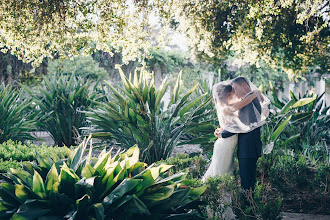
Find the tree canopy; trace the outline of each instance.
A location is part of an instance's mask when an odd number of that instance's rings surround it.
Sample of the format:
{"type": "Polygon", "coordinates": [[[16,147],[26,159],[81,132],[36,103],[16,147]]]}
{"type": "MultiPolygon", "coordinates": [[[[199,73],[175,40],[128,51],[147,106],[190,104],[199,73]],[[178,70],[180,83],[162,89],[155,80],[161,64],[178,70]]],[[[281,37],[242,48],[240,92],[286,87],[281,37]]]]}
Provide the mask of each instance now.
{"type": "Polygon", "coordinates": [[[317,66],[320,72],[329,71],[328,61],[329,57],[328,46],[330,42],[329,35],[329,2],[321,0],[306,1],[302,0],[173,0],[166,1],[160,0],[116,0],[112,1],[104,0],[9,0],[2,0],[0,4],[0,48],[3,52],[8,50],[26,62],[34,62],[37,66],[46,57],[71,57],[83,53],[89,54],[95,51],[100,50],[111,53],[120,49],[123,54],[123,62],[135,59],[148,51],[152,38],[150,14],[156,15],[159,20],[161,33],[157,33],[158,40],[164,39],[168,30],[175,29],[187,35],[187,43],[195,54],[199,57],[214,62],[224,60],[228,54],[234,53],[245,62],[256,63],[261,59],[269,64],[282,67],[290,76],[300,76],[306,73],[310,67],[317,66]]]}

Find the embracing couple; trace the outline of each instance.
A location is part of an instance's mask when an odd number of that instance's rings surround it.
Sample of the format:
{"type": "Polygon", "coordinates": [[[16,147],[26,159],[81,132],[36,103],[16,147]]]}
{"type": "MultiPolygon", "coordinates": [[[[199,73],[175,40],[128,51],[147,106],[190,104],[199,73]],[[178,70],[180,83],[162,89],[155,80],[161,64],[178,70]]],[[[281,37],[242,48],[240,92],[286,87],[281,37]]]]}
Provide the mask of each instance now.
{"type": "Polygon", "coordinates": [[[234,171],[234,152],[237,145],[237,152],[239,163],[239,168],[241,183],[241,187],[245,190],[253,190],[256,180],[256,164],[258,159],[261,155],[262,144],[260,138],[260,127],[264,124],[269,112],[268,107],[269,99],[262,94],[246,77],[237,77],[235,79],[221,82],[214,85],[213,90],[214,101],[219,121],[221,128],[216,129],[215,134],[218,138],[214,145],[212,160],[210,165],[202,180],[205,181],[207,177],[221,175],[234,171]]]}

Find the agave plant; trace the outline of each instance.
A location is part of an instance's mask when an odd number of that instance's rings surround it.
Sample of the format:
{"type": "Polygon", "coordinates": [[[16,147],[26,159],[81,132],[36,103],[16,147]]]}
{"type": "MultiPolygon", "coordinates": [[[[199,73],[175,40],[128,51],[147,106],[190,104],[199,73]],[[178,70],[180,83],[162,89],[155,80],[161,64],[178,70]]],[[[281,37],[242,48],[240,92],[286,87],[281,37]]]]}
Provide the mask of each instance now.
{"type": "Polygon", "coordinates": [[[205,191],[206,187],[193,188],[183,186],[186,173],[178,173],[170,176],[165,173],[172,166],[163,164],[156,166],[139,162],[139,148],[135,146],[129,149],[124,153],[118,153],[111,157],[111,151],[102,151],[98,158],[92,157],[92,146],[91,141],[88,154],[84,156],[84,152],[90,142],[88,138],[67,157],[58,161],[54,161],[50,158],[43,158],[37,155],[38,159],[36,164],[23,165],[23,171],[12,169],[6,174],[7,181],[0,184],[0,219],[132,219],[136,218],[159,219],[190,219],[198,217],[198,213],[189,208],[199,197],[205,191]]]}
{"type": "MultiPolygon", "coordinates": [[[[271,115],[268,119],[267,123],[263,127],[262,139],[263,143],[270,147],[270,151],[278,139],[280,135],[285,129],[289,125],[293,126],[298,124],[303,123],[309,120],[313,117],[314,113],[313,109],[308,108],[308,111],[303,112],[299,112],[298,109],[308,105],[313,105],[314,101],[318,99],[316,95],[309,97],[298,99],[294,96],[291,91],[291,100],[286,103],[281,102],[278,98],[270,82],[271,87],[273,96],[272,104],[277,108],[277,112],[271,115]]],[[[288,144],[296,139],[300,137],[301,134],[297,132],[282,142],[281,145],[284,146],[288,144]]]]}
{"type": "Polygon", "coordinates": [[[90,90],[91,85],[91,81],[86,81],[78,77],[73,76],[59,75],[44,77],[44,86],[36,94],[31,91],[30,92],[33,97],[36,104],[36,108],[40,109],[38,116],[38,124],[41,129],[45,131],[48,131],[55,142],[55,145],[64,146],[62,145],[71,146],[77,144],[76,140],[82,133],[80,128],[87,125],[86,116],[81,111],[86,110],[88,107],[93,105],[93,101],[99,94],[90,90]]]}
{"type": "MultiPolygon", "coordinates": [[[[315,97],[315,100],[314,100],[308,104],[296,109],[296,112],[301,114],[309,112],[314,112],[310,119],[305,121],[301,123],[297,123],[293,124],[292,128],[301,134],[304,134],[304,137],[296,139],[298,145],[301,145],[302,142],[308,142],[310,146],[316,145],[322,142],[330,143],[330,117],[329,113],[330,106],[326,107],[323,107],[323,100],[321,100],[325,93],[316,96],[314,95],[305,95],[302,97],[303,99],[315,97]]],[[[292,94],[291,93],[292,99],[298,100],[299,99],[292,94]]]]}
{"type": "Polygon", "coordinates": [[[19,141],[32,140],[36,139],[29,132],[33,131],[36,127],[36,122],[31,111],[29,110],[30,106],[30,100],[24,99],[22,91],[23,90],[17,91],[9,85],[5,87],[0,85],[0,144],[9,139],[19,141]]]}
{"type": "Polygon", "coordinates": [[[191,129],[191,124],[193,121],[195,126],[198,126],[198,120],[203,118],[208,112],[206,107],[210,100],[209,98],[204,102],[200,101],[204,98],[205,94],[193,99],[189,99],[191,95],[196,89],[198,85],[195,85],[192,89],[182,96],[180,95],[181,81],[181,73],[179,76],[172,92],[169,106],[164,106],[162,99],[166,91],[170,84],[170,81],[164,80],[157,91],[154,85],[153,76],[142,69],[139,76],[136,70],[133,79],[127,79],[123,72],[120,70],[123,87],[116,88],[108,83],[108,85],[112,92],[113,97],[111,102],[105,103],[99,103],[98,107],[85,112],[93,126],[91,131],[95,137],[111,140],[124,147],[131,146],[137,144],[142,148],[142,160],[149,163],[168,158],[174,147],[183,135],[191,129]]]}
{"type": "MultiPolygon", "coordinates": [[[[180,145],[185,144],[199,144],[202,149],[204,154],[213,151],[214,142],[218,139],[214,136],[214,132],[217,127],[219,127],[219,123],[216,112],[215,108],[214,103],[210,101],[208,102],[207,101],[213,97],[212,92],[212,86],[210,86],[208,80],[204,79],[199,79],[199,83],[195,93],[192,94],[193,97],[198,97],[206,94],[202,100],[208,103],[205,105],[206,112],[204,109],[204,114],[202,114],[200,118],[196,119],[192,119],[192,121],[187,125],[190,129],[187,135],[187,140],[181,142],[180,145]]],[[[199,103],[198,103],[193,107],[196,108],[199,103]]]]}

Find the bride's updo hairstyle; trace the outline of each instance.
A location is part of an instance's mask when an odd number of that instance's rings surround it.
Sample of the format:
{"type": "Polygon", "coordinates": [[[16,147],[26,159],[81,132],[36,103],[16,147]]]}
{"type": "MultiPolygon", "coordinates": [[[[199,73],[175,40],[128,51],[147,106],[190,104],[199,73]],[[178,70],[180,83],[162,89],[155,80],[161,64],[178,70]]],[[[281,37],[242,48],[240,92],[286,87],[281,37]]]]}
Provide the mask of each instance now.
{"type": "Polygon", "coordinates": [[[217,95],[218,98],[221,103],[226,103],[227,100],[229,95],[233,89],[233,87],[229,84],[225,85],[220,85],[216,87],[216,91],[217,95]]]}

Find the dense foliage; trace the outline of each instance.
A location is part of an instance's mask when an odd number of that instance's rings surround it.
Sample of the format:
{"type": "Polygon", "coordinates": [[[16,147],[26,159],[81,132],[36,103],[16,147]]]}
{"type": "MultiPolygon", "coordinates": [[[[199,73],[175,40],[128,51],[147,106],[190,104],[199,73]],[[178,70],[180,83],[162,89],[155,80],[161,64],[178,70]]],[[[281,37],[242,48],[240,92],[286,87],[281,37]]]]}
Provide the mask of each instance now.
{"type": "Polygon", "coordinates": [[[11,169],[9,168],[18,169],[22,170],[22,164],[27,164],[37,160],[36,152],[40,155],[44,157],[50,157],[56,160],[59,158],[63,158],[68,155],[68,151],[64,148],[56,146],[47,146],[44,144],[40,145],[40,146],[32,144],[28,141],[25,145],[21,142],[15,142],[11,140],[6,141],[0,144],[0,173],[5,173],[11,169]]]}
{"type": "Polygon", "coordinates": [[[92,56],[83,56],[81,55],[76,57],[72,60],[68,59],[63,59],[65,60],[58,59],[51,61],[48,62],[48,68],[47,66],[48,74],[48,75],[52,75],[54,74],[61,75],[59,74],[66,75],[70,75],[74,74],[75,76],[80,77],[85,79],[98,80],[103,80],[108,78],[107,76],[107,72],[104,68],[100,67],[99,68],[99,63],[97,61],[93,60],[92,56]]]}
{"type": "Polygon", "coordinates": [[[224,214],[228,206],[231,208],[238,219],[281,219],[280,211],[281,213],[282,198],[274,191],[269,183],[258,182],[255,188],[253,199],[251,195],[243,194],[240,188],[238,167],[237,160],[235,160],[235,168],[233,174],[208,178],[206,183],[201,183],[201,179],[205,172],[207,167],[207,160],[200,156],[189,157],[188,155],[179,154],[164,161],[164,163],[176,165],[170,169],[169,172],[177,172],[185,170],[190,172],[187,176],[187,184],[194,186],[206,185],[208,186],[201,198],[207,205],[206,207],[202,207],[204,217],[208,219],[224,219],[224,214]]]}
{"type": "Polygon", "coordinates": [[[315,155],[301,152],[295,152],[291,150],[286,150],[282,153],[278,152],[279,156],[272,166],[269,171],[269,179],[274,187],[276,188],[283,197],[286,209],[293,209],[296,211],[329,213],[330,202],[329,187],[327,183],[330,179],[330,173],[329,162],[330,154],[320,147],[318,154],[321,155],[323,150],[324,157],[315,157],[315,155]]]}
{"type": "MultiPolygon", "coordinates": [[[[326,144],[324,145],[330,144],[330,117],[329,112],[330,106],[325,107],[322,98],[325,94],[324,92],[322,95],[316,96],[315,100],[307,105],[297,108],[296,111],[299,114],[305,114],[305,115],[309,112],[313,112],[312,116],[307,120],[302,122],[298,122],[294,123],[285,130],[283,134],[287,136],[295,132],[303,134],[299,139],[295,139],[295,141],[290,143],[292,148],[298,150],[302,150],[303,144],[307,144],[313,146],[321,144],[321,145],[326,144]]],[[[291,93],[292,99],[297,100],[298,98],[291,93]]],[[[311,95],[306,95],[302,98],[306,99],[311,97],[311,95]]]]}
{"type": "Polygon", "coordinates": [[[0,143],[10,139],[20,141],[31,140],[36,139],[31,135],[30,131],[36,128],[36,120],[34,120],[33,112],[30,111],[30,104],[31,100],[28,99],[23,96],[23,91],[21,90],[17,91],[12,87],[10,85],[6,86],[0,85],[0,143]]]}
{"type": "Polygon", "coordinates": [[[199,119],[203,120],[203,116],[208,115],[208,111],[205,108],[211,99],[201,102],[203,95],[190,100],[191,95],[197,87],[196,84],[192,89],[182,96],[180,93],[181,87],[181,76],[179,76],[171,95],[171,99],[168,106],[164,106],[164,102],[163,98],[166,91],[170,84],[170,81],[164,80],[161,86],[156,90],[152,76],[149,73],[142,69],[139,76],[136,70],[133,77],[126,78],[123,72],[121,72],[122,82],[123,87],[116,88],[109,84],[112,94],[112,98],[109,98],[110,102],[98,104],[97,108],[91,109],[86,114],[92,125],[91,131],[95,137],[111,140],[125,148],[137,144],[142,150],[141,156],[143,161],[150,163],[169,157],[174,147],[186,132],[198,125],[199,119]],[[198,107],[194,108],[197,103],[198,107]]]}
{"type": "Polygon", "coordinates": [[[8,50],[25,61],[40,64],[45,57],[69,57],[77,55],[81,51],[86,54],[99,50],[111,53],[122,49],[124,63],[129,60],[134,60],[146,51],[152,43],[166,39],[166,33],[173,28],[185,34],[188,38],[187,43],[197,54],[212,61],[217,62],[224,59],[232,50],[247,62],[255,63],[260,58],[273,66],[280,65],[290,76],[303,74],[312,66],[317,66],[322,73],[328,70],[328,58],[327,47],[329,43],[329,29],[328,6],[327,2],[322,0],[310,1],[273,0],[251,1],[233,0],[219,1],[186,0],[160,1],[135,1],[130,3],[126,0],[106,1],[87,1],[69,0],[45,2],[32,0],[22,2],[14,0],[3,0],[0,5],[0,38],[1,43],[0,48],[4,51],[8,50]],[[157,15],[162,25],[157,33],[152,34],[151,24],[157,15]]]}
{"type": "Polygon", "coordinates": [[[57,146],[47,146],[44,144],[40,145],[40,146],[29,143],[24,144],[21,142],[15,142],[11,140],[8,140],[0,145],[0,158],[4,160],[5,161],[15,160],[16,161],[31,161],[31,162],[36,160],[36,152],[40,155],[46,157],[50,157],[56,160],[58,160],[58,158],[62,158],[66,156],[67,152],[66,148],[62,148],[57,146]]]}
{"type": "Polygon", "coordinates": [[[0,183],[0,213],[1,219],[16,219],[23,218],[32,219],[39,218],[64,219],[130,219],[141,218],[160,219],[191,218],[198,219],[198,214],[188,207],[205,191],[206,187],[185,187],[182,183],[185,177],[185,173],[178,173],[170,176],[165,173],[172,166],[163,164],[156,166],[152,165],[147,167],[145,163],[139,162],[139,147],[132,147],[124,153],[111,156],[111,152],[102,151],[98,158],[92,157],[92,144],[87,156],[83,156],[85,151],[89,144],[87,140],[74,150],[69,157],[56,161],[50,158],[37,155],[38,163],[23,165],[24,170],[11,169],[6,175],[8,181],[0,183]]]}
{"type": "Polygon", "coordinates": [[[76,145],[78,140],[82,134],[81,128],[87,125],[86,116],[82,111],[93,105],[93,100],[98,98],[98,93],[92,91],[91,82],[75,76],[74,74],[70,76],[66,75],[59,75],[55,74],[44,78],[43,84],[39,91],[29,91],[34,99],[35,107],[38,112],[38,124],[41,129],[45,131],[48,131],[55,142],[55,145],[63,146],[64,145],[69,146],[76,145]]]}

